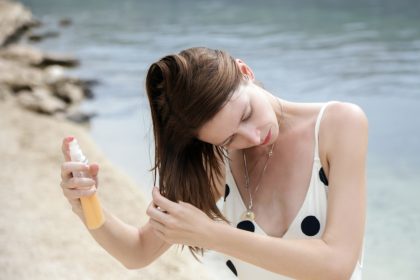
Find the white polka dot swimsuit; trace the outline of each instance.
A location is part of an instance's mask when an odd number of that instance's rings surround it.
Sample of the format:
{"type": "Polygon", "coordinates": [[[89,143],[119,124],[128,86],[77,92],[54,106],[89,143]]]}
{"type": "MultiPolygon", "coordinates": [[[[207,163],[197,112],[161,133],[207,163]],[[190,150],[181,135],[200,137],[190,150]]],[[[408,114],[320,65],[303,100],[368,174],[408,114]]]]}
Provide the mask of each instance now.
{"type": "MultiPolygon", "coordinates": [[[[310,183],[304,201],[289,227],[284,234],[282,238],[287,239],[297,239],[320,238],[324,231],[326,223],[327,205],[328,180],[325,174],[320,161],[318,151],[318,133],[320,124],[324,110],[328,104],[327,102],[321,109],[318,116],[315,127],[315,141],[314,158],[310,183]]],[[[267,235],[255,221],[242,220],[241,215],[246,211],[246,207],[237,188],[236,184],[231,172],[229,164],[226,164],[226,181],[225,192],[222,211],[226,218],[230,221],[232,226],[258,234],[267,235]]],[[[277,274],[229,256],[224,256],[224,261],[227,266],[235,276],[242,280],[253,279],[275,280],[288,279],[292,278],[277,274]]],[[[357,280],[362,279],[361,275],[362,263],[360,260],[354,270],[351,280],[357,280]]]]}

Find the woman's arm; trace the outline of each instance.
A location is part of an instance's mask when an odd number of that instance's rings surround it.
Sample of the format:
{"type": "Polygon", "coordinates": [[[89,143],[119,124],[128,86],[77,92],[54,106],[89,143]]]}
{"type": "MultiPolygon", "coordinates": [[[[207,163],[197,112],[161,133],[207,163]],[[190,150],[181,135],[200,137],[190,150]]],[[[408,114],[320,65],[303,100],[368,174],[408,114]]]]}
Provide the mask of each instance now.
{"type": "Polygon", "coordinates": [[[211,249],[221,252],[271,271],[298,279],[349,279],[354,269],[361,250],[364,230],[365,216],[365,163],[367,148],[368,125],[366,117],[358,106],[341,103],[331,104],[323,119],[323,126],[327,128],[323,133],[322,139],[325,143],[327,158],[330,167],[329,172],[329,185],[327,223],[322,239],[298,239],[292,240],[260,235],[232,227],[225,224],[212,221],[196,208],[186,202],[174,203],[167,200],[154,191],[153,196],[154,203],[168,212],[157,211],[153,208],[147,212],[152,219],[151,224],[159,237],[170,243],[179,243],[211,249]]]}
{"type": "Polygon", "coordinates": [[[101,246],[128,269],[135,269],[142,268],[150,264],[172,246],[156,236],[153,230],[151,230],[150,222],[148,222],[143,226],[140,229],[123,222],[108,212],[104,210],[105,218],[105,224],[98,229],[89,231],[92,236],[98,243],[101,246]]]}
{"type": "MultiPolygon", "coordinates": [[[[104,209],[105,223],[97,229],[89,231],[95,240],[108,252],[119,261],[127,268],[141,268],[151,263],[168,249],[171,245],[156,236],[151,227],[149,222],[139,229],[123,222],[104,209]]],[[[61,168],[61,185],[64,195],[72,206],[73,212],[84,222],[84,217],[79,198],[94,193],[98,184],[98,174],[99,166],[96,164],[87,165],[79,162],[70,162],[68,144],[73,138],[69,137],[63,140],[62,150],[65,160],[61,168]],[[79,178],[71,176],[73,172],[83,172],[90,175],[88,178],[79,178]]]]}

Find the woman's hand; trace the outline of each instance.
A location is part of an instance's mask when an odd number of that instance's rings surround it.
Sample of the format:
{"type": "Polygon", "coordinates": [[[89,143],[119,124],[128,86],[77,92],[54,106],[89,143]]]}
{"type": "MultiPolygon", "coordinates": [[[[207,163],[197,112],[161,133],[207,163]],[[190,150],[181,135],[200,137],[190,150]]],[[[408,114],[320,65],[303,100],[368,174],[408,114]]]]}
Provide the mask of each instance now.
{"type": "Polygon", "coordinates": [[[211,238],[210,229],[216,222],[209,218],[204,212],[192,205],[181,201],[177,203],[171,201],[161,195],[158,188],[154,187],[152,194],[153,201],[150,204],[147,210],[147,214],[150,218],[150,223],[158,236],[159,237],[166,242],[172,244],[181,244],[189,246],[204,248],[208,249],[211,245],[211,238]]]}
{"type": "Polygon", "coordinates": [[[63,139],[62,146],[62,151],[65,161],[61,166],[61,179],[62,179],[60,184],[64,195],[68,200],[72,207],[73,212],[74,212],[80,216],[78,217],[82,217],[82,210],[80,201],[80,197],[89,196],[95,193],[98,186],[98,180],[97,176],[99,168],[98,164],[86,164],[78,162],[72,162],[70,158],[69,149],[69,144],[74,138],[70,136],[63,139]],[[86,178],[81,178],[73,177],[72,172],[83,172],[86,174],[86,178]]]}

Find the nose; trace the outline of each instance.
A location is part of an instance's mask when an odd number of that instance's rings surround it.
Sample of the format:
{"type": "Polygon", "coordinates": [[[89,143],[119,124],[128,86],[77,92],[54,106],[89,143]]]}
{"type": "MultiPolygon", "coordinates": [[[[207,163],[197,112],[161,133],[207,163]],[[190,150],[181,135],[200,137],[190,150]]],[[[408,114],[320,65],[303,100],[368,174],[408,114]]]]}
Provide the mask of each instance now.
{"type": "Polygon", "coordinates": [[[241,127],[240,127],[238,133],[243,136],[244,141],[252,145],[259,145],[261,142],[261,134],[260,130],[255,127],[245,125],[241,127]]]}

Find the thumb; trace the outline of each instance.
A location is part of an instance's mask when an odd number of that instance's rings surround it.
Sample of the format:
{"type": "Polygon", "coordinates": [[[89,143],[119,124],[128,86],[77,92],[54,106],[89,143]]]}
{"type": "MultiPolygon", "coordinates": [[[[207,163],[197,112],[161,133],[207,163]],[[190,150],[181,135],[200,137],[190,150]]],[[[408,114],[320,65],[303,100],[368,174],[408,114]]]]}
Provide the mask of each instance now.
{"type": "Polygon", "coordinates": [[[92,178],[92,179],[96,180],[97,178],[97,177],[99,170],[99,165],[97,163],[93,163],[89,165],[89,173],[92,178]]]}

